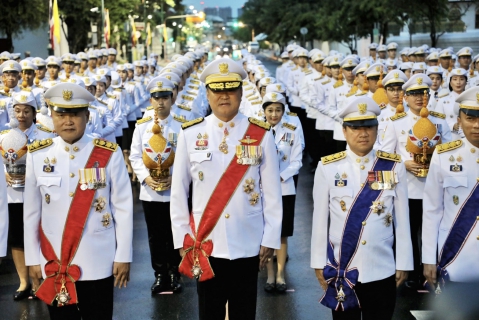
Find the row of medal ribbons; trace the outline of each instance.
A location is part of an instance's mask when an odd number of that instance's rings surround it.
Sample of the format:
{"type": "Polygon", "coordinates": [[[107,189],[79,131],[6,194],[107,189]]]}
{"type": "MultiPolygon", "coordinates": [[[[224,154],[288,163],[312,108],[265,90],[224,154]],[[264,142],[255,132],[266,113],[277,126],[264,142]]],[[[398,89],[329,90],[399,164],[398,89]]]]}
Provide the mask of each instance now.
{"type": "Polygon", "coordinates": [[[372,190],[393,190],[398,182],[398,177],[396,172],[392,171],[368,171],[368,183],[372,190]]]}
{"type": "Polygon", "coordinates": [[[80,189],[84,191],[88,189],[98,189],[106,187],[106,172],[105,168],[87,168],[83,169],[79,169],[79,179],[80,189]]]}
{"type": "Polygon", "coordinates": [[[262,156],[262,147],[260,146],[242,145],[237,145],[236,148],[237,163],[239,164],[246,165],[257,165],[261,164],[262,156]]]}

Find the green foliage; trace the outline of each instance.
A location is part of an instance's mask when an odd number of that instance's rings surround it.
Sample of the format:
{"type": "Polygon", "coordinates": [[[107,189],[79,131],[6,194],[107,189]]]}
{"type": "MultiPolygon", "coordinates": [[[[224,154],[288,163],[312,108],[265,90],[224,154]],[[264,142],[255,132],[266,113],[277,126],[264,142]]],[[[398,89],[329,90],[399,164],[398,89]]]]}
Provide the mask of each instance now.
{"type": "Polygon", "coordinates": [[[2,10],[0,16],[0,30],[7,36],[7,44],[10,48],[10,51],[13,51],[12,38],[15,36],[21,35],[22,31],[26,29],[35,29],[40,27],[44,23],[48,23],[48,0],[2,0],[1,5],[2,10]]]}

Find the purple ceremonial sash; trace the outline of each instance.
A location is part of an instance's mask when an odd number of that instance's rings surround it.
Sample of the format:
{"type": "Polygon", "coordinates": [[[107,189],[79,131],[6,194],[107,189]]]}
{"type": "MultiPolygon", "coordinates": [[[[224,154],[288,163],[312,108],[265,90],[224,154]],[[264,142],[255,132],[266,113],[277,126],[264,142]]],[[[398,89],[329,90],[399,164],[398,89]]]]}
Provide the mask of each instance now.
{"type": "Polygon", "coordinates": [[[477,222],[477,209],[479,206],[479,197],[478,184],[477,182],[473,189],[456,216],[453,224],[445,241],[440,253],[439,262],[437,266],[438,276],[438,282],[443,285],[450,279],[446,269],[457,257],[460,253],[465,243],[477,222]]]}
{"type": "MultiPolygon", "coordinates": [[[[381,196],[383,190],[372,190],[366,180],[363,186],[355,198],[346,218],[346,222],[343,231],[339,256],[339,264],[334,255],[334,251],[331,243],[329,243],[328,250],[328,263],[324,269],[324,278],[328,283],[328,287],[320,302],[327,307],[336,310],[345,310],[356,309],[360,307],[354,288],[358,280],[359,272],[356,268],[349,269],[349,265],[353,259],[358,247],[363,228],[362,222],[366,220],[371,212],[371,204],[381,196]]],[[[373,166],[372,171],[392,171],[397,162],[378,158],[373,166]]]]}

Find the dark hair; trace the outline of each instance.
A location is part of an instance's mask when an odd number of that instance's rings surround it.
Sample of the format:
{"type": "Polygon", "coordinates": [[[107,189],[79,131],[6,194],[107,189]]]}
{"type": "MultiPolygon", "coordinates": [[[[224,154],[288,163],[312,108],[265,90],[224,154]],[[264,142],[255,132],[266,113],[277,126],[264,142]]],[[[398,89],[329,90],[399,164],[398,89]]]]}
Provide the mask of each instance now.
{"type": "MultiPolygon", "coordinates": [[[[274,103],[278,103],[280,102],[265,102],[262,106],[263,110],[264,110],[269,106],[274,103]]],[[[281,104],[283,112],[285,111],[285,107],[284,104],[280,103],[281,104]]]]}

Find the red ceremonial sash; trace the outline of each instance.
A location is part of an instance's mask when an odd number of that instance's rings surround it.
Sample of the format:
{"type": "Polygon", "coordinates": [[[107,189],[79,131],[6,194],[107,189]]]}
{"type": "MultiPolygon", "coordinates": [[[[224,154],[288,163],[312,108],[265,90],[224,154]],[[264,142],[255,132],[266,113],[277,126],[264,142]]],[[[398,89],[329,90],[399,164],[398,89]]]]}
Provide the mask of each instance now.
{"type": "MultiPolygon", "coordinates": [[[[183,247],[185,254],[179,266],[179,271],[186,276],[191,278],[196,277],[201,281],[205,281],[214,277],[214,273],[209,262],[208,258],[211,254],[213,249],[213,243],[211,239],[205,240],[213,230],[227,205],[241,182],[246,172],[249,168],[249,165],[238,164],[236,153],[220,179],[209,199],[199,223],[197,233],[192,213],[190,216],[190,226],[194,235],[186,234],[183,247]]],[[[249,124],[244,136],[256,141],[248,144],[252,146],[258,146],[263,140],[266,130],[256,125],[249,124]]]]}
{"type": "MultiPolygon", "coordinates": [[[[41,226],[39,232],[42,253],[47,261],[44,267],[46,278],[36,292],[36,296],[47,304],[52,305],[54,301],[61,292],[66,293],[69,298],[66,303],[58,303],[58,306],[77,304],[78,302],[75,283],[81,276],[81,268],[77,265],[71,264],[80,243],[85,224],[92,206],[96,190],[92,189],[81,190],[78,184],[70,206],[63,233],[61,249],[61,259],[58,258],[49,240],[45,235],[41,226]]],[[[85,168],[92,168],[97,161],[99,167],[106,167],[114,151],[95,146],[92,151],[85,167],[85,168]]]]}

